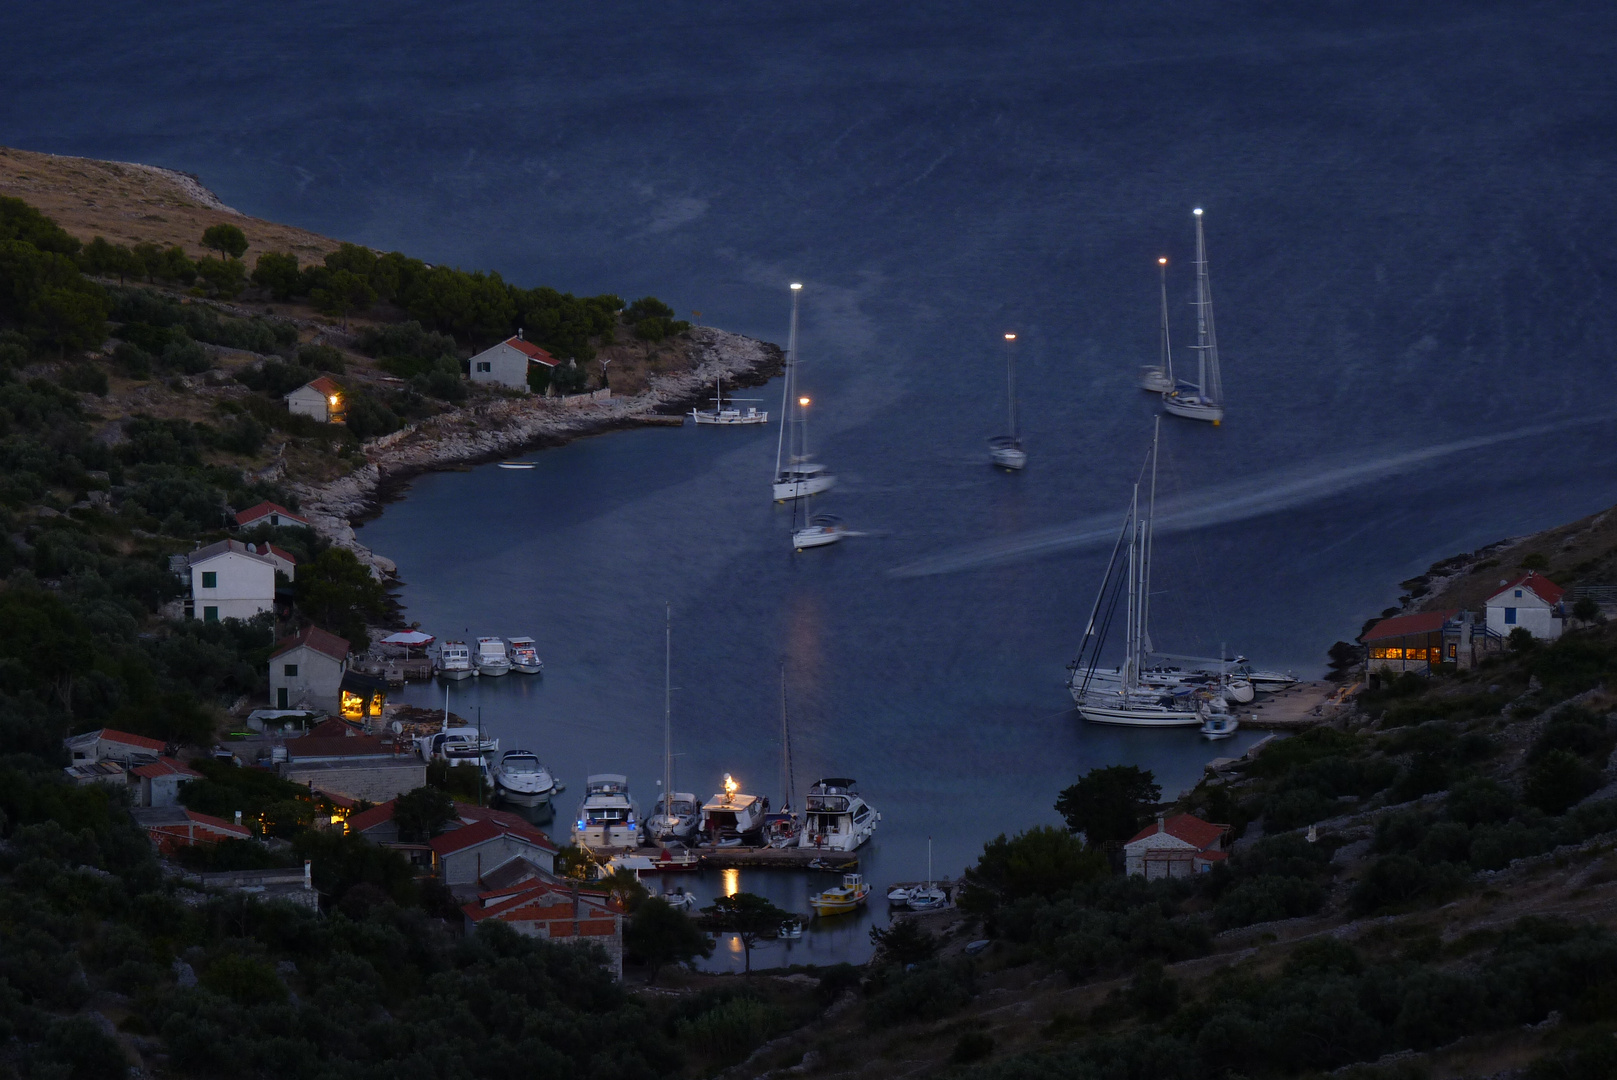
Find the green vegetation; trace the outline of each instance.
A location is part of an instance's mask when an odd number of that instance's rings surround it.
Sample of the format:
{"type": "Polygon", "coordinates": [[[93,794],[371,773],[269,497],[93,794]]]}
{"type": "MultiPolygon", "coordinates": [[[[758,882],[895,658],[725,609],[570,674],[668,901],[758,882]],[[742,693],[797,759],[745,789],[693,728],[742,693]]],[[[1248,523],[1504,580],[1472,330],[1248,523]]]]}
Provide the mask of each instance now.
{"type": "Polygon", "coordinates": [[[648,983],[654,983],[660,970],[671,964],[689,964],[696,959],[711,956],[713,948],[712,940],[687,916],[659,897],[649,897],[642,901],[635,910],[625,930],[625,947],[629,958],[645,967],[648,983]]]}
{"type": "Polygon", "coordinates": [[[779,908],[765,898],[751,893],[738,892],[731,895],[717,897],[713,904],[702,909],[703,928],[716,933],[734,933],[743,945],[745,956],[745,969],[749,974],[752,949],[759,941],[776,939],[784,924],[794,916],[779,908]]]}

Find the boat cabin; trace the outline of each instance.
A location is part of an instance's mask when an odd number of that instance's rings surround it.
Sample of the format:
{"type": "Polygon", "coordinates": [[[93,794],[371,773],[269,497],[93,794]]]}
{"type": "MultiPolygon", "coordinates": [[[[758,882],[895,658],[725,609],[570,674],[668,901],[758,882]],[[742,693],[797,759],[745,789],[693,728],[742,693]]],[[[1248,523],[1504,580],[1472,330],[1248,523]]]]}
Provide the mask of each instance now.
{"type": "Polygon", "coordinates": [[[573,831],[574,843],[594,846],[635,847],[638,841],[638,825],[636,809],[628,791],[627,777],[620,774],[596,774],[587,777],[585,797],[580,807],[573,831]]]}
{"type": "Polygon", "coordinates": [[[766,797],[727,792],[715,797],[702,807],[702,832],[715,841],[743,837],[761,829],[769,805],[766,797]]]}

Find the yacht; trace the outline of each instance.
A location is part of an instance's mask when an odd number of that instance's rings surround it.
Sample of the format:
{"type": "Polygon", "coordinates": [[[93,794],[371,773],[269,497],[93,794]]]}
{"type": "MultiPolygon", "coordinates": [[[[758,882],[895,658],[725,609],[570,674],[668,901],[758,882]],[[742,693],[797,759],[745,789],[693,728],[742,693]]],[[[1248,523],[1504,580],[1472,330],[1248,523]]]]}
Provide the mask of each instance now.
{"type": "Polygon", "coordinates": [[[478,729],[468,726],[455,726],[418,737],[415,741],[416,751],[423,761],[430,762],[441,759],[454,764],[467,764],[484,765],[486,760],[499,753],[499,739],[480,737],[478,729]]]}
{"type": "Polygon", "coordinates": [[[800,526],[794,525],[791,541],[795,553],[810,548],[825,546],[839,542],[849,532],[841,519],[830,515],[815,515],[800,526]]]}
{"type": "Polygon", "coordinates": [[[543,669],[543,664],[537,653],[535,640],[530,637],[515,637],[508,640],[508,657],[511,668],[519,673],[530,674],[540,674],[543,669]]]}
{"type": "Polygon", "coordinates": [[[848,778],[824,778],[815,782],[806,798],[804,824],[799,843],[799,847],[838,851],[853,851],[867,841],[873,834],[880,817],[855,790],[855,780],[848,778]]]}
{"type": "Polygon", "coordinates": [[[812,895],[808,898],[817,916],[827,916],[850,912],[865,904],[871,887],[856,873],[843,874],[842,884],[812,895]]]}
{"type": "Polygon", "coordinates": [[[1203,210],[1198,208],[1193,211],[1196,225],[1197,317],[1197,337],[1198,373],[1196,383],[1181,382],[1173,389],[1163,394],[1163,406],[1170,414],[1220,425],[1224,416],[1224,404],[1212,300],[1203,233],[1203,210]]]}
{"type": "Polygon", "coordinates": [[[586,848],[634,848],[639,846],[640,828],[638,810],[629,793],[626,776],[619,774],[595,774],[587,777],[586,792],[571,831],[571,843],[586,848]]]}
{"type": "Polygon", "coordinates": [[[478,674],[484,676],[503,676],[511,670],[511,663],[507,655],[504,641],[496,637],[484,637],[478,639],[477,651],[475,662],[478,674]]]}
{"type": "Polygon", "coordinates": [[[1238,720],[1223,702],[1217,700],[1208,702],[1208,707],[1202,711],[1202,723],[1199,730],[1203,737],[1211,741],[1216,741],[1232,737],[1237,732],[1239,725],[1238,720]]]}
{"type": "Polygon", "coordinates": [[[555,779],[549,769],[540,762],[535,754],[526,750],[513,750],[501,754],[490,770],[497,792],[508,801],[529,807],[540,808],[549,807],[558,789],[555,779]]]}
{"type": "Polygon", "coordinates": [[[660,796],[653,807],[653,811],[646,823],[646,832],[650,840],[660,843],[671,841],[689,842],[694,839],[700,820],[697,798],[694,793],[676,793],[669,797],[660,796]]]}
{"type": "Polygon", "coordinates": [[[715,846],[736,846],[743,843],[762,844],[761,835],[769,809],[768,798],[739,793],[739,785],[730,774],[725,774],[723,783],[724,789],[702,807],[701,833],[715,846]]]}
{"type": "Polygon", "coordinates": [[[714,399],[714,408],[710,410],[691,409],[690,416],[697,425],[737,426],[742,425],[759,425],[767,423],[768,411],[761,412],[754,406],[749,406],[744,410],[734,406],[726,407],[722,391],[722,374],[716,379],[716,395],[714,399]]]}
{"type": "Polygon", "coordinates": [[[806,412],[810,398],[798,395],[797,372],[799,361],[797,340],[799,299],[802,286],[796,282],[790,286],[792,293],[792,311],[783,383],[782,413],[772,494],[776,502],[805,498],[828,490],[835,484],[835,478],[820,464],[814,461],[808,450],[806,431],[806,412]]]}
{"type": "Polygon", "coordinates": [[[1160,335],[1162,353],[1160,364],[1142,366],[1139,371],[1138,384],[1142,390],[1160,394],[1172,392],[1176,387],[1177,383],[1173,372],[1169,334],[1169,317],[1165,274],[1168,261],[1165,256],[1158,259],[1161,286],[1160,335]]]}
{"type": "Polygon", "coordinates": [[[1273,693],[1296,684],[1299,678],[1293,673],[1283,673],[1275,671],[1255,670],[1248,663],[1242,663],[1232,670],[1237,677],[1247,680],[1259,692],[1273,693]]]}
{"type": "Polygon", "coordinates": [[[466,643],[458,641],[446,641],[440,644],[435,666],[439,678],[443,680],[458,681],[475,676],[477,673],[471,661],[470,651],[466,643]]]}

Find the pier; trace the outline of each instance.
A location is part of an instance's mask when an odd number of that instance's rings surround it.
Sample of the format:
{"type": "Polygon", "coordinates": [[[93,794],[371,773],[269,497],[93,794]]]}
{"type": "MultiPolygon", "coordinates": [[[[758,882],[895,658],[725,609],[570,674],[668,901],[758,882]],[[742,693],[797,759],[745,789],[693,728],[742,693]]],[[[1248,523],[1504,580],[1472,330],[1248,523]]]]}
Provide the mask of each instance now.
{"type": "MultiPolygon", "coordinates": [[[[822,869],[833,872],[851,872],[858,869],[859,860],[856,852],[829,851],[811,848],[733,847],[717,847],[704,845],[687,848],[691,853],[697,856],[699,868],[729,869],[734,868],[769,869],[822,869]]],[[[631,853],[655,860],[662,850],[658,847],[641,847],[631,853]]]]}

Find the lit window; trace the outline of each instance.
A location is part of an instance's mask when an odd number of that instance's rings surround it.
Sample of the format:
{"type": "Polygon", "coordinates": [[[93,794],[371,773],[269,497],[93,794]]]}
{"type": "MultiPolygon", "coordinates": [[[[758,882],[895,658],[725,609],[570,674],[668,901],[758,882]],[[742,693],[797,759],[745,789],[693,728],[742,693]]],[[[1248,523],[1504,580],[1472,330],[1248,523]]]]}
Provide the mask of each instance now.
{"type": "Polygon", "coordinates": [[[366,701],[364,697],[343,689],[340,702],[341,713],[344,718],[357,720],[364,718],[366,701]]]}
{"type": "Polygon", "coordinates": [[[202,587],[206,589],[217,588],[217,572],[203,572],[201,576],[202,580],[202,587]]]}
{"type": "Polygon", "coordinates": [[[1513,625],[1517,623],[1517,608],[1507,606],[1504,610],[1504,621],[1506,625],[1513,625]]]}
{"type": "Polygon", "coordinates": [[[1450,643],[1448,646],[1448,657],[1454,660],[1457,656],[1457,643],[1450,643]]]}

